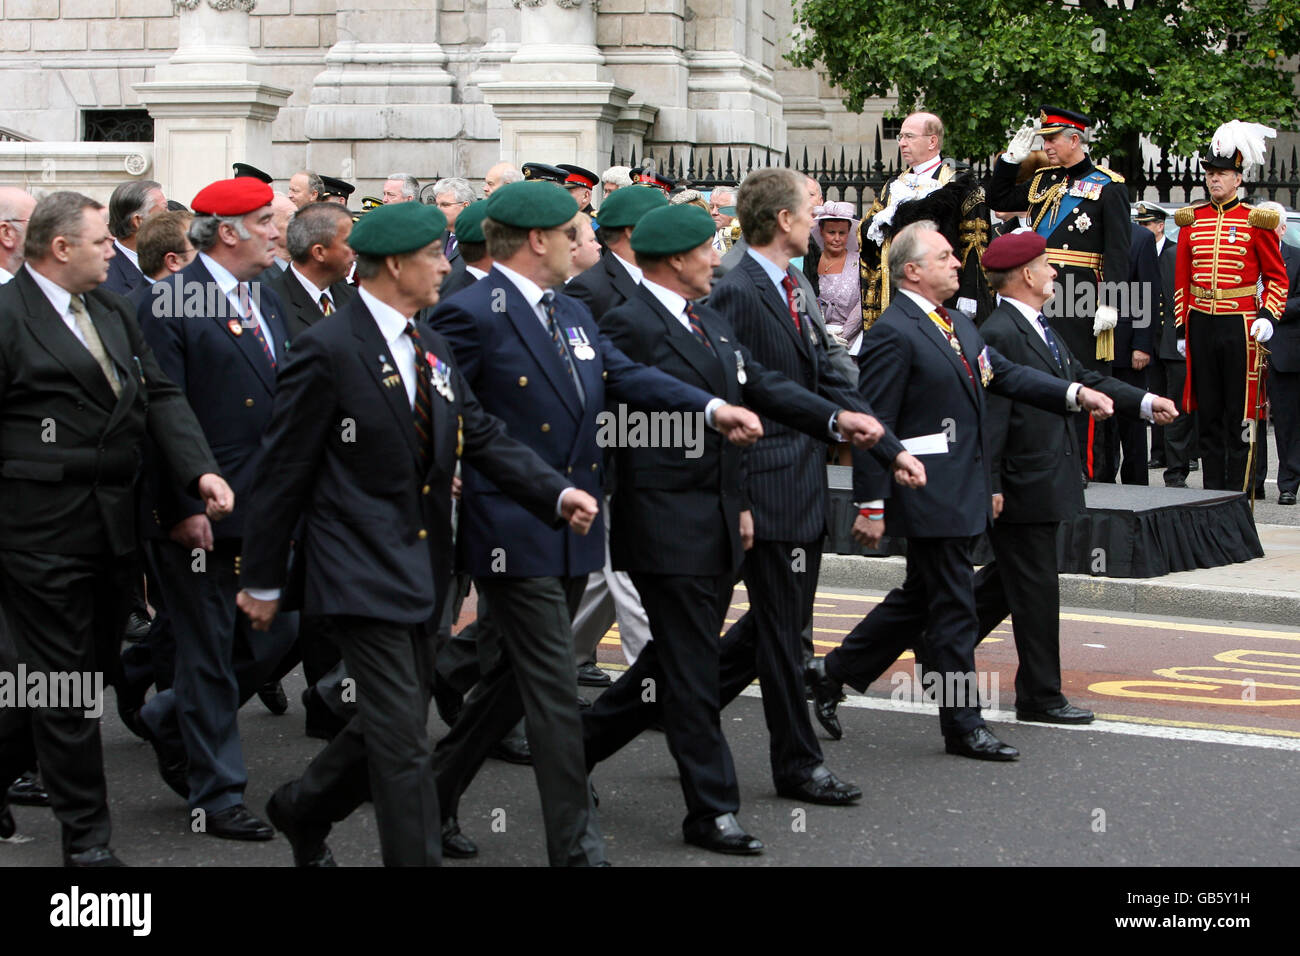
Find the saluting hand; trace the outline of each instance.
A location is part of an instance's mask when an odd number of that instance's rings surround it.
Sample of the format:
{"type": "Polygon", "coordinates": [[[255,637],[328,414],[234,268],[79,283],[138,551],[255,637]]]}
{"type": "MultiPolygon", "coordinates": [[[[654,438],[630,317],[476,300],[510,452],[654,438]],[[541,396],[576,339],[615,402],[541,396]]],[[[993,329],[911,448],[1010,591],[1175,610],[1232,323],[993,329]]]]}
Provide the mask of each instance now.
{"type": "Polygon", "coordinates": [[[754,444],[763,434],[763,429],[758,416],[748,408],[726,404],[717,408],[714,414],[714,426],[727,440],[736,445],[744,447],[754,444]]]}
{"type": "Polygon", "coordinates": [[[599,505],[595,498],[586,492],[576,488],[569,488],[562,496],[560,506],[562,515],[574,532],[581,535],[586,535],[599,511],[599,505]]]}
{"type": "Polygon", "coordinates": [[[1173,401],[1164,397],[1155,397],[1151,404],[1151,409],[1155,423],[1159,425],[1169,425],[1179,414],[1177,407],[1173,401]]]}
{"type": "Polygon", "coordinates": [[[1085,387],[1081,387],[1076,396],[1076,400],[1082,409],[1088,411],[1095,420],[1104,420],[1112,416],[1114,412],[1113,402],[1109,396],[1095,390],[1085,387]]]}
{"type": "Polygon", "coordinates": [[[845,410],[839,413],[836,419],[836,427],[845,440],[853,443],[855,447],[866,449],[872,447],[884,436],[885,428],[875,417],[862,413],[845,410]]]}
{"type": "Polygon", "coordinates": [[[909,452],[903,451],[898,454],[892,463],[895,481],[902,486],[910,488],[919,488],[925,486],[927,478],[924,464],[909,452]]]}
{"type": "Polygon", "coordinates": [[[278,611],[279,600],[266,601],[256,599],[250,596],[246,590],[240,590],[237,595],[237,606],[249,617],[253,630],[267,631],[278,611]]]}
{"type": "Polygon", "coordinates": [[[200,497],[205,501],[207,517],[212,520],[220,520],[230,514],[233,510],[235,502],[235,497],[232,489],[222,477],[214,473],[207,473],[199,477],[197,485],[200,497]]]}

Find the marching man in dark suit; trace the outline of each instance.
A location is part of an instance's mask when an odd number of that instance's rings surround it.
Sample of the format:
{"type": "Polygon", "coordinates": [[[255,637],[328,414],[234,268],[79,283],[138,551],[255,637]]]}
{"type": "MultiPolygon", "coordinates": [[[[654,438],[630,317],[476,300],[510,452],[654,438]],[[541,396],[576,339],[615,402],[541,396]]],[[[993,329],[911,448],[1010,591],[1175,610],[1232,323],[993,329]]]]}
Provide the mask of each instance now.
{"type": "MultiPolygon", "coordinates": [[[[720,726],[719,634],[745,550],[753,544],[753,520],[745,502],[742,451],[709,434],[702,449],[619,447],[617,454],[618,485],[612,500],[612,545],[614,566],[629,571],[649,613],[654,639],[645,646],[632,668],[582,716],[588,766],[608,757],[644,727],[644,704],[657,703],[670,748],[677,761],[688,811],[683,826],[686,841],[721,853],[756,854],[763,846],[738,824],[739,792],[732,759],[720,726]],[[656,689],[646,701],[646,686],[656,689]]],[[[719,257],[712,244],[716,226],[707,212],[690,205],[672,205],[646,214],[630,240],[645,276],[634,298],[605,316],[606,335],[629,356],[737,403],[748,401],[768,416],[823,442],[839,436],[870,446],[879,432],[870,416],[841,408],[757,363],[723,317],[708,306],[690,301],[708,294],[719,257]]],[[[920,464],[904,451],[895,465],[909,481],[923,480],[920,464]]]]}
{"type": "Polygon", "coordinates": [[[483,412],[440,335],[410,321],[417,311],[436,302],[438,285],[448,268],[440,244],[446,220],[433,206],[401,202],[370,211],[354,228],[348,241],[357,253],[358,294],[350,304],[300,337],[282,379],[251,506],[239,603],[259,630],[270,626],[288,582],[290,543],[302,521],[295,576],[304,613],[328,615],[357,692],[358,715],[314,758],[302,777],[279,788],[268,803],[267,816],[288,837],[298,866],[333,866],[325,839],[332,824],[346,817],[369,796],[373,800],[385,865],[435,865],[441,862],[438,804],[426,727],[437,614],[446,595],[451,563],[451,482],[460,455],[543,523],[567,522],[576,533],[585,533],[597,512],[596,501],[550,470],[538,456],[506,435],[500,421],[483,412]]]}
{"type": "MultiPolygon", "coordinates": [[[[130,598],[131,554],[136,548],[134,487],[146,430],[181,486],[202,500],[205,515],[214,521],[232,512],[235,497],[217,470],[202,431],[182,392],[165,377],[123,299],[93,290],[104,281],[114,246],[99,203],[75,192],[55,192],[41,201],[30,217],[25,243],[26,266],[0,290],[0,493],[0,591],[20,661],[32,672],[113,673],[130,598]]],[[[85,715],[94,705],[0,709],[0,780],[11,781],[31,764],[32,724],[41,768],[54,812],[63,827],[63,862],[73,866],[120,866],[109,846],[110,828],[98,720],[85,715]]]]}
{"type": "MultiPolygon", "coordinates": [[[[994,521],[989,534],[995,558],[974,576],[980,641],[1010,613],[1020,665],[1016,677],[1016,708],[1018,720],[1054,723],[1090,723],[1095,715],[1070,704],[1061,693],[1059,634],[1059,596],[1056,541],[1059,525],[1084,509],[1083,488],[1078,466],[1079,446],[1069,422],[1057,413],[992,393],[986,399],[994,521]]],[[[983,257],[983,267],[1001,303],[978,330],[983,341],[1009,360],[1067,381],[1079,381],[1111,397],[1120,415],[1167,424],[1177,416],[1174,402],[1082,367],[1043,316],[1043,307],[1053,294],[1056,271],[1048,260],[1045,240],[1036,233],[1028,232],[995,239],[983,257]]]]}
{"type": "Polygon", "coordinates": [[[137,249],[137,233],[143,222],[152,216],[167,210],[167,202],[159,183],[151,180],[126,181],[115,188],[109,202],[109,226],[114,238],[115,255],[109,264],[108,276],[102,286],[104,290],[127,296],[140,285],[148,282],[139,264],[137,249]]]}
{"type": "Polygon", "coordinates": [[[617,192],[606,200],[596,217],[607,252],[595,265],[578,275],[565,286],[565,293],[584,302],[590,309],[598,325],[609,311],[632,298],[641,279],[641,271],[630,243],[631,232],[643,216],[655,209],[668,205],[668,200],[660,189],[636,185],[617,192]]]}
{"type": "MultiPolygon", "coordinates": [[[[139,712],[158,750],[166,782],[188,799],[197,832],[235,840],[270,840],[274,832],[242,803],[247,776],[238,729],[237,710],[261,686],[296,638],[296,618],[280,617],[269,636],[254,636],[236,606],[242,545],[249,527],[242,507],[214,529],[198,502],[163,476],[158,479],[156,508],[167,539],[160,541],[158,569],[177,645],[174,686],[152,697],[139,712]],[[182,751],[189,762],[183,778],[175,766],[182,751]]],[[[288,357],[283,305],[269,287],[250,284],[271,262],[277,233],[272,218],[271,187],[248,176],[212,183],[195,195],[189,235],[199,255],[183,270],[154,285],[138,312],[139,322],[164,371],[183,390],[240,502],[248,502],[262,454],[262,438],[271,417],[278,367],[288,357]]]]}
{"type": "MultiPolygon", "coordinates": [[[[663,373],[631,362],[602,336],[585,304],[550,290],[564,279],[577,233],[571,222],[578,210],[572,197],[552,183],[526,181],[501,187],[490,196],[484,227],[494,264],[490,276],[439,306],[432,322],[449,340],[465,377],[489,410],[503,419],[508,430],[591,495],[602,496],[603,455],[598,440],[597,416],[605,410],[607,396],[632,408],[696,413],[736,442],[751,443],[761,432],[757,416],[663,373]]],[[[589,574],[604,563],[604,529],[582,539],[556,529],[503,498],[489,476],[469,465],[464,469],[458,542],[480,598],[478,637],[484,677],[450,732],[436,747],[439,797],[447,820],[493,744],[525,713],[552,865],[596,865],[604,862],[604,846],[589,793],[578,712],[571,623],[589,574]]]]}
{"type": "Polygon", "coordinates": [[[286,330],[290,342],[321,319],[343,308],[355,294],[354,287],[345,282],[356,256],[347,241],[353,225],[352,215],[344,208],[334,203],[317,202],[303,206],[288,224],[287,246],[291,261],[289,267],[271,278],[269,285],[284,305],[286,330]]]}
{"type": "Polygon", "coordinates": [[[442,283],[439,292],[439,299],[444,299],[484,278],[491,266],[491,259],[487,252],[485,237],[481,226],[485,213],[486,200],[478,200],[463,208],[457,217],[457,235],[460,254],[451,265],[451,270],[442,283]]]}
{"type": "Polygon", "coordinates": [[[948,753],[986,760],[1017,760],[1018,752],[991,734],[980,715],[974,660],[978,624],[969,547],[992,521],[991,448],[985,399],[985,389],[1061,415],[1081,409],[1109,416],[1113,407],[1109,397],[1059,377],[1015,364],[984,343],[968,316],[940,305],[956,289],[958,261],[946,239],[928,222],[909,224],[894,237],[890,268],[899,295],[863,339],[861,390],[885,424],[904,437],[925,439],[935,449],[927,464],[926,487],[889,492],[888,477],[873,460],[855,452],[854,493],[861,510],[852,530],[856,540],[874,546],[885,531],[908,540],[906,580],[849,633],[843,644],[811,667],[819,719],[839,730],[834,713],[844,682],[862,691],[914,644],[925,668],[939,676],[940,722],[948,753]]]}

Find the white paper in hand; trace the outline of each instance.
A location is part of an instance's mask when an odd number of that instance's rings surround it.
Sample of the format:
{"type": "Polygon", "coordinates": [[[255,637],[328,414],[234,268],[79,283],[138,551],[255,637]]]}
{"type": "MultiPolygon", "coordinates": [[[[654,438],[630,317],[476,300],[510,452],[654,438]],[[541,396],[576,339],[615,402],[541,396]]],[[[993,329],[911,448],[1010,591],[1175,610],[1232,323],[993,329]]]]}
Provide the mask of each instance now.
{"type": "Polygon", "coordinates": [[[944,454],[948,452],[948,441],[946,433],[941,432],[928,435],[918,436],[911,438],[902,439],[901,443],[906,451],[917,456],[932,454],[944,454]]]}

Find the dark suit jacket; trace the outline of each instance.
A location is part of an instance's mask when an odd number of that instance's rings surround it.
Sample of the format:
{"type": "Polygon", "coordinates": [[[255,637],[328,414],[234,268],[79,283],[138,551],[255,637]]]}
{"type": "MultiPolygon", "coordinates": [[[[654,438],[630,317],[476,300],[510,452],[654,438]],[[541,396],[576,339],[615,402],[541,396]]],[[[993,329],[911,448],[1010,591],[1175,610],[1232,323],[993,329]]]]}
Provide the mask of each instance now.
{"type": "MultiPolygon", "coordinates": [[[[270,420],[277,376],[253,334],[243,326],[198,256],[186,268],[159,283],[137,313],[140,325],[164,372],[184,392],[225,477],[235,492],[235,510],[226,520],[213,525],[214,537],[225,539],[239,538],[243,535],[245,508],[262,454],[262,437],[270,420]],[[182,308],[158,308],[180,302],[182,308]]],[[[186,494],[184,489],[159,476],[156,506],[161,530],[165,532],[181,520],[204,511],[202,502],[186,494]]],[[[277,361],[282,367],[288,356],[288,338],[284,321],[285,309],[269,286],[261,286],[258,307],[273,336],[277,361]]]]}
{"type": "MultiPolygon", "coordinates": [[[[1014,523],[1056,522],[1069,519],[1084,508],[1084,490],[1076,431],[1070,417],[992,393],[986,397],[992,491],[1005,495],[1000,521],[1014,523]]],[[[1138,417],[1144,391],[1088,369],[1078,362],[1057,335],[1056,339],[1067,368],[1058,366],[1046,344],[1018,309],[1004,299],[978,330],[985,343],[1012,362],[1039,370],[1067,382],[1076,381],[1109,395],[1115,402],[1117,413],[1138,417]]]]}
{"type": "MultiPolygon", "coordinates": [[[[768,369],[778,371],[802,387],[831,401],[836,407],[873,414],[871,407],[829,361],[815,326],[805,317],[801,334],[796,330],[784,299],[761,266],[747,253],[714,287],[707,304],[720,311],[756,360],[768,369]]],[[[754,515],[756,539],[808,543],[825,532],[827,515],[825,444],[764,416],[764,435],[749,452],[747,490],[754,515]]],[[[890,433],[871,452],[890,462],[902,447],[890,433]]]]}
{"type": "Polygon", "coordinates": [[[614,261],[617,257],[613,252],[607,252],[595,265],[572,279],[564,288],[564,293],[578,299],[586,304],[599,324],[603,324],[603,318],[610,310],[623,304],[636,294],[637,284],[625,268],[619,263],[614,261]]]}
{"type": "MultiPolygon", "coordinates": [[[[745,504],[742,486],[744,452],[713,430],[705,430],[699,452],[688,456],[682,448],[619,448],[616,454],[619,484],[612,498],[611,552],[614,566],[621,570],[672,575],[725,575],[739,570],[744,554],[739,535],[739,514],[745,504]]],[[[670,314],[647,288],[641,286],[631,300],[606,314],[602,326],[611,341],[629,357],[737,404],[745,403],[823,441],[836,405],[803,389],[776,372],[765,369],[742,344],[724,317],[704,304],[693,306],[712,348],[708,348],[670,314]],[[742,386],[737,377],[742,367],[747,381],[742,386]]]]}
{"type": "MultiPolygon", "coordinates": [[[[319,303],[313,300],[302,284],[287,268],[268,279],[267,283],[284,307],[285,330],[291,343],[311,326],[323,318],[319,303]]],[[[343,281],[330,284],[329,290],[333,298],[336,311],[341,311],[356,294],[356,288],[343,281]]]]}
{"type": "Polygon", "coordinates": [[[1160,287],[1160,306],[1161,328],[1159,343],[1159,356],[1161,360],[1184,362],[1177,350],[1177,331],[1175,319],[1174,298],[1177,251],[1177,242],[1167,237],[1158,257],[1161,280],[1160,287]]]}
{"type": "Polygon", "coordinates": [[[410,407],[402,381],[385,385],[392,372],[384,369],[388,346],[360,296],[329,321],[317,324],[298,339],[282,374],[261,468],[248,504],[250,533],[244,543],[241,585],[253,588],[285,588],[290,540],[303,520],[299,568],[305,613],[358,615],[399,623],[421,623],[435,616],[445,596],[451,568],[451,483],[459,455],[541,522],[554,522],[558,495],[568,484],[527,448],[507,436],[501,422],[484,411],[455,365],[453,354],[443,338],[426,326],[421,329],[421,347],[451,366],[451,400],[431,388],[431,465],[423,471],[410,407]]]}
{"type": "Polygon", "coordinates": [[[463,257],[457,255],[452,265],[451,270],[440,285],[439,292],[440,298],[444,298],[462,290],[474,284],[479,279],[469,272],[463,257]]]}
{"type": "Polygon", "coordinates": [[[1300,373],[1300,250],[1284,242],[1280,246],[1289,284],[1285,309],[1275,328],[1275,333],[1266,346],[1272,352],[1268,360],[1271,368],[1284,373],[1300,373]]]}
{"type": "Polygon", "coordinates": [[[181,390],[165,376],[122,297],[97,291],[85,295],[87,310],[120,379],[123,390],[117,399],[94,358],[56,314],[36,282],[23,269],[0,289],[0,540],[7,549],[70,554],[128,554],[136,548],[134,487],[146,433],[153,439],[177,481],[192,492],[200,475],[218,470],[200,428],[181,390]]]}
{"type": "Polygon", "coordinates": [[[924,456],[928,484],[918,490],[892,486],[889,474],[870,456],[854,453],[854,500],[886,499],[886,532],[893,537],[969,537],[985,532],[991,520],[991,452],[985,392],[980,382],[979,358],[983,352],[993,375],[986,389],[1065,416],[1068,385],[1063,379],[1013,363],[985,343],[970,318],[958,310],[949,310],[956,335],[976,379],[973,385],[959,357],[935,324],[911,298],[900,291],[863,339],[860,388],[882,422],[906,438],[945,432],[949,441],[947,453],[924,456]]]}
{"type": "MultiPolygon", "coordinates": [[[[510,435],[529,445],[551,466],[599,500],[603,497],[602,451],[598,443],[598,416],[605,410],[607,397],[636,409],[664,409],[691,412],[702,411],[713,396],[658,371],[633,363],[601,334],[585,304],[562,294],[555,297],[556,319],[563,333],[584,335],[596,354],[590,360],[573,359],[586,395],[582,402],[550,335],[515,285],[495,267],[484,280],[437,305],[432,325],[447,338],[466,380],[481,398],[485,409],[503,420],[510,435]],[[505,301],[504,315],[496,303],[505,301]]],[[[603,526],[598,518],[587,537],[553,528],[505,497],[490,477],[470,464],[464,468],[458,539],[459,564],[474,576],[521,577],[585,575],[603,566],[605,553],[603,526]]]]}
{"type": "Polygon", "coordinates": [[[1120,302],[1118,323],[1114,331],[1114,368],[1130,368],[1133,350],[1141,351],[1155,358],[1156,333],[1160,322],[1161,278],[1154,233],[1134,222],[1131,226],[1131,240],[1129,248],[1130,268],[1127,291],[1128,303],[1120,302]]]}
{"type": "Polygon", "coordinates": [[[126,296],[139,285],[146,284],[145,278],[140,270],[121,251],[116,251],[114,256],[109,262],[107,279],[99,286],[99,291],[108,291],[119,295],[126,296]]]}

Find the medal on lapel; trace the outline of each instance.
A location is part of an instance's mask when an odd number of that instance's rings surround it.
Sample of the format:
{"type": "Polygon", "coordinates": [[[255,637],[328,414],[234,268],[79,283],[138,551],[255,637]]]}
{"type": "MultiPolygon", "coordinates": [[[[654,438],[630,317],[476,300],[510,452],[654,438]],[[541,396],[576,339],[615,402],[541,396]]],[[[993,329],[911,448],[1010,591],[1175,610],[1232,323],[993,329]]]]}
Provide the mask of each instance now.
{"type": "Polygon", "coordinates": [[[993,379],[994,375],[988,353],[988,348],[986,345],[978,355],[977,364],[979,369],[981,385],[986,388],[993,379]]]}
{"type": "Polygon", "coordinates": [[[227,322],[227,327],[233,336],[238,337],[243,334],[243,327],[239,319],[232,319],[227,322]]]}
{"type": "Polygon", "coordinates": [[[734,352],[736,363],[736,378],[739,384],[744,385],[747,383],[747,374],[745,370],[742,354],[738,349],[734,352]]]}
{"type": "Polygon", "coordinates": [[[429,370],[431,384],[446,401],[454,402],[454,395],[450,382],[451,371],[449,366],[430,351],[426,351],[425,357],[429,370]]]}
{"type": "Polygon", "coordinates": [[[595,351],[591,344],[585,329],[578,327],[569,327],[567,331],[570,348],[575,358],[584,361],[589,361],[595,359],[595,351]]]}
{"type": "Polygon", "coordinates": [[[401,379],[395,368],[391,364],[385,355],[381,354],[377,357],[381,365],[380,373],[383,385],[387,388],[394,388],[401,384],[401,379]]]}

